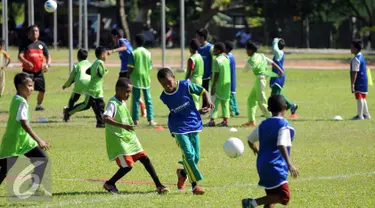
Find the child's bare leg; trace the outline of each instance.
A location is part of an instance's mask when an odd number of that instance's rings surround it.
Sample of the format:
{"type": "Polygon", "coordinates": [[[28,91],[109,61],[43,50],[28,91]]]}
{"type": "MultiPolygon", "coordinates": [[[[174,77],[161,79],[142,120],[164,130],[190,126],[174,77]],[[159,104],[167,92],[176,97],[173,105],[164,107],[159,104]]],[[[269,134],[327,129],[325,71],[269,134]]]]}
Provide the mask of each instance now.
{"type": "Polygon", "coordinates": [[[275,195],[269,195],[256,199],[257,206],[258,205],[265,205],[264,207],[270,208],[275,206],[272,206],[277,203],[281,203],[282,202],[279,196],[275,195]]]}
{"type": "Polygon", "coordinates": [[[267,205],[264,205],[264,208],[274,208],[275,206],[275,204],[271,204],[267,205]]]}

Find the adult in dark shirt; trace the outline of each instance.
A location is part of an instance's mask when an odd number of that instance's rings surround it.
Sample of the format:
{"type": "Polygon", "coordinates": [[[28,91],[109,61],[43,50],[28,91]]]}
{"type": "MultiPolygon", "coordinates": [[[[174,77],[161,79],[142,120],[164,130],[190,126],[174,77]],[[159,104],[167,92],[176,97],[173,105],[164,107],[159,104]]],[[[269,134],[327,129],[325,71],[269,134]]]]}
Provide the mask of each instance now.
{"type": "Polygon", "coordinates": [[[22,64],[23,72],[28,73],[32,78],[34,82],[34,90],[39,92],[37,99],[37,104],[35,110],[38,111],[43,111],[44,109],[41,105],[43,101],[45,92],[45,86],[44,73],[48,72],[51,62],[51,58],[49,54],[48,49],[45,43],[39,40],[39,28],[37,25],[33,25],[28,28],[29,35],[28,33],[28,39],[22,43],[19,47],[19,51],[18,58],[22,64]],[[44,57],[46,60],[46,64],[43,65],[44,57]]]}

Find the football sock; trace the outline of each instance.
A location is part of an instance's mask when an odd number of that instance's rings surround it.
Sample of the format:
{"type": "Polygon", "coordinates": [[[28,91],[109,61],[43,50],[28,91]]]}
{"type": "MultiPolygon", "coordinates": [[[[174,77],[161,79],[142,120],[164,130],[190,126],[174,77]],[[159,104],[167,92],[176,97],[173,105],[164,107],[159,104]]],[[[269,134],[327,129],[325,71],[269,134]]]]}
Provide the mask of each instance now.
{"type": "Polygon", "coordinates": [[[120,168],[110,180],[108,180],[109,183],[114,185],[116,182],[124,176],[130,171],[131,171],[132,167],[126,167],[124,168],[120,168]]]}
{"type": "Polygon", "coordinates": [[[253,207],[259,206],[258,205],[255,199],[252,199],[251,203],[253,207]]]}
{"type": "Polygon", "coordinates": [[[198,183],[194,182],[190,184],[192,184],[192,189],[194,190],[196,188],[197,184],[198,183]]]}
{"type": "Polygon", "coordinates": [[[363,115],[363,105],[364,107],[363,103],[363,99],[358,99],[357,102],[357,116],[358,116],[362,117],[363,115]]]}
{"type": "Polygon", "coordinates": [[[152,164],[150,160],[147,156],[145,156],[139,159],[142,164],[143,164],[145,168],[148,172],[152,178],[157,188],[158,187],[162,186],[162,185],[160,181],[152,164]]]}
{"type": "Polygon", "coordinates": [[[363,114],[367,116],[370,116],[368,109],[368,107],[366,99],[363,99],[362,103],[363,101],[363,114]]]}

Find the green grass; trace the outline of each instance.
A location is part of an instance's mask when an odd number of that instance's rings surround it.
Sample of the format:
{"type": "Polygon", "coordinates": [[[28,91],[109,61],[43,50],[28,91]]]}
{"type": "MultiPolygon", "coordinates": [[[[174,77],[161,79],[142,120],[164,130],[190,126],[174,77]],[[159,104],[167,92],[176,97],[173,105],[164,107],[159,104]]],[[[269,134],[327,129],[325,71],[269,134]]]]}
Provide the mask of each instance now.
{"type": "MultiPolygon", "coordinates": [[[[161,196],[153,192],[154,185],[119,183],[118,188],[123,194],[116,196],[106,193],[102,188],[102,182],[91,182],[69,181],[62,179],[107,179],[115,173],[117,166],[114,162],[108,162],[106,152],[104,130],[94,128],[95,120],[92,109],[75,115],[69,123],[62,122],[62,108],[66,105],[71,92],[70,88],[64,91],[60,88],[68,75],[65,68],[59,68],[46,74],[47,84],[47,92],[44,104],[46,112],[31,112],[31,120],[35,121],[44,116],[52,123],[32,123],[33,129],[43,138],[51,142],[52,147],[48,152],[52,162],[53,198],[52,202],[15,203],[7,201],[4,183],[0,187],[0,207],[108,207],[240,207],[241,199],[247,197],[259,197],[264,195],[264,190],[256,186],[258,177],[255,165],[256,158],[247,146],[243,156],[237,159],[230,159],[224,154],[222,145],[230,136],[239,137],[245,144],[247,136],[254,128],[243,128],[238,126],[246,121],[246,100],[253,82],[253,76],[250,72],[238,71],[237,76],[238,89],[237,97],[241,113],[240,117],[229,119],[230,125],[237,127],[239,131],[231,134],[227,128],[205,128],[200,135],[202,158],[199,165],[205,178],[200,184],[208,192],[202,196],[193,196],[190,191],[183,193],[177,192],[175,187],[176,179],[175,173],[181,154],[175,142],[167,130],[157,131],[147,126],[145,119],[136,130],[140,140],[155,166],[161,180],[173,190],[169,195],[161,196]]],[[[346,120],[338,122],[330,121],[333,116],[338,115],[348,119],[356,113],[355,99],[349,90],[349,79],[347,71],[297,70],[289,70],[285,93],[291,99],[300,105],[298,112],[300,119],[290,121],[296,130],[296,135],[292,149],[292,157],[301,174],[298,179],[289,179],[291,191],[290,207],[370,207],[375,204],[375,154],[373,147],[375,131],[374,127],[375,121],[354,121],[346,120]]],[[[0,136],[4,133],[10,101],[15,92],[11,82],[16,71],[7,71],[6,95],[0,99],[0,136]]],[[[158,98],[162,89],[155,79],[156,69],[152,74],[153,81],[151,90],[157,122],[163,125],[167,123],[168,110],[158,98]]],[[[151,179],[140,163],[136,163],[134,169],[122,179],[129,180],[150,182],[151,179]]],[[[113,94],[118,69],[110,68],[110,73],[105,78],[104,86],[106,102],[113,94]]],[[[371,88],[368,103],[371,113],[375,116],[375,102],[371,88]]],[[[36,92],[29,101],[31,109],[35,107],[36,92]]],[[[181,79],[183,74],[176,74],[181,79]]],[[[204,116],[204,123],[209,120],[204,116]]],[[[262,120],[258,117],[258,123],[262,120]]]]}
{"type": "MultiPolygon", "coordinates": [[[[287,53],[288,60],[330,60],[345,61],[349,61],[352,57],[349,50],[347,54],[337,53],[287,53]]],[[[166,49],[166,62],[169,64],[178,64],[180,60],[180,49],[166,49]]],[[[60,60],[67,61],[69,57],[69,51],[65,48],[61,48],[56,51],[52,48],[49,48],[53,60],[60,60]]],[[[154,48],[150,49],[152,54],[154,63],[160,63],[162,58],[161,56],[162,54],[160,48],[154,48]]],[[[233,53],[238,61],[243,61],[248,59],[244,49],[234,49],[233,53]]],[[[9,51],[10,56],[15,60],[16,60],[18,53],[18,48],[11,47],[9,51]]],[[[375,61],[375,55],[372,55],[364,53],[367,61],[375,61]]],[[[94,50],[90,50],[89,58],[90,60],[94,59],[95,55],[94,54],[94,50]]],[[[109,56],[109,60],[118,60],[118,54],[113,55],[109,56]]],[[[188,57],[189,51],[185,49],[185,59],[188,57]]],[[[77,49],[75,49],[73,55],[74,60],[76,56],[77,49]]],[[[268,53],[265,54],[269,57],[272,57],[272,54],[268,53]]]]}

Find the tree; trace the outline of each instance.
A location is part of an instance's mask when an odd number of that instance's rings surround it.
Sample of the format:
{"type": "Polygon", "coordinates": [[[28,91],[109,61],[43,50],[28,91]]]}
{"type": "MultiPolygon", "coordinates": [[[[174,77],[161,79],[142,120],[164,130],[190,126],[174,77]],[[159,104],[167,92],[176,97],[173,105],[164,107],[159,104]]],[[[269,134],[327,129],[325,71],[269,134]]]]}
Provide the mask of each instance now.
{"type": "Polygon", "coordinates": [[[125,7],[124,0],[116,0],[116,5],[118,5],[120,19],[121,21],[122,28],[124,28],[126,35],[127,38],[130,42],[131,40],[130,32],[127,20],[126,12],[125,7]]]}

